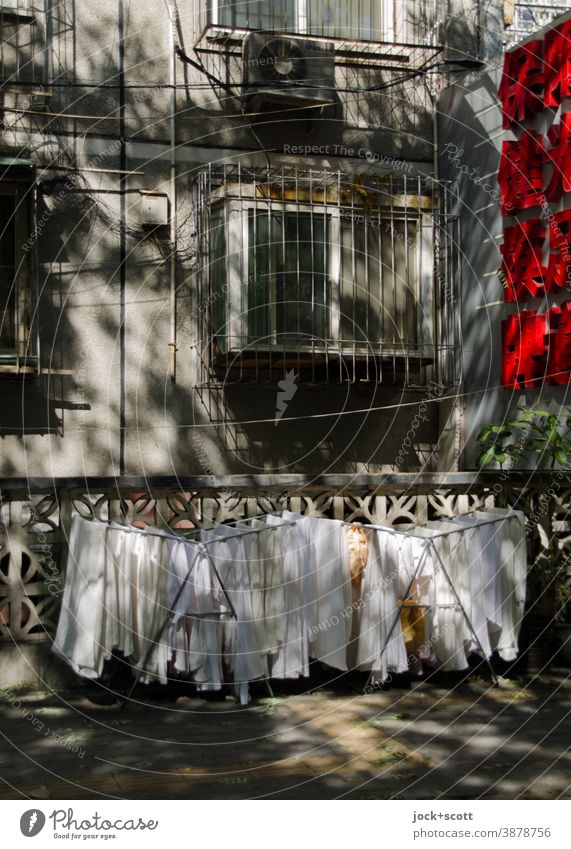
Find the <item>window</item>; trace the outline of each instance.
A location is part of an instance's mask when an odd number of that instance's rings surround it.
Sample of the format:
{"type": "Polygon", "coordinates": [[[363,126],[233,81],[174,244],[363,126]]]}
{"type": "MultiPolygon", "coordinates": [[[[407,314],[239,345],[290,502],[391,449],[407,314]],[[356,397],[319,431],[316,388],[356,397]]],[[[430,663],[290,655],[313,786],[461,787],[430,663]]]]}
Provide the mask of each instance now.
{"type": "Polygon", "coordinates": [[[402,39],[405,0],[333,0],[211,0],[210,16],[211,23],[234,28],[274,31],[333,37],[345,40],[391,41],[402,39]]]}
{"type": "Polygon", "coordinates": [[[0,183],[0,358],[4,360],[29,355],[28,345],[31,320],[31,310],[29,284],[28,257],[24,244],[29,235],[28,226],[28,205],[26,195],[28,184],[18,185],[0,183]]]}
{"type": "Polygon", "coordinates": [[[30,5],[29,0],[0,0],[0,12],[4,11],[16,14],[20,14],[23,16],[28,17],[30,13],[30,5]]]}
{"type": "Polygon", "coordinates": [[[343,210],[331,212],[297,209],[288,204],[278,210],[260,205],[241,205],[230,203],[225,210],[219,206],[212,214],[210,225],[210,275],[213,331],[221,351],[254,343],[259,346],[297,348],[325,346],[333,341],[349,345],[387,344],[410,348],[418,343],[420,310],[418,216],[388,217],[363,221],[364,216],[343,210]]]}
{"type": "Polygon", "coordinates": [[[375,194],[337,174],[305,172],[292,178],[277,174],[273,183],[230,182],[215,189],[207,187],[203,208],[203,270],[199,278],[202,350],[209,351],[213,368],[257,369],[263,358],[270,369],[277,360],[303,358],[307,363],[350,357],[359,361],[397,359],[407,367],[415,359],[416,374],[434,358],[433,225],[431,196],[417,178],[402,178],[398,185],[379,183],[375,194]]]}
{"type": "Polygon", "coordinates": [[[326,235],[329,229],[325,215],[305,212],[271,211],[252,208],[247,210],[248,220],[247,234],[248,326],[248,338],[252,343],[266,340],[268,344],[304,345],[328,336],[326,306],[330,302],[327,266],[327,250],[326,235]]]}

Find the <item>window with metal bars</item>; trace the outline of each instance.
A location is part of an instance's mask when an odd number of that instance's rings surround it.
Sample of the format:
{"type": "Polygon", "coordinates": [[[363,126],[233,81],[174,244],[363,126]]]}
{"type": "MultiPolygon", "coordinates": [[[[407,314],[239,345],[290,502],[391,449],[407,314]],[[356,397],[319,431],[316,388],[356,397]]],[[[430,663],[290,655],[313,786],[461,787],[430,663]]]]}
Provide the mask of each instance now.
{"type": "Polygon", "coordinates": [[[400,359],[403,371],[414,358],[417,372],[431,361],[434,343],[431,238],[432,218],[417,208],[365,214],[363,210],[314,204],[230,200],[212,207],[208,224],[208,291],[201,310],[208,315],[209,345],[214,365],[234,363],[257,368],[264,357],[300,355],[305,359],[351,356],[360,360],[400,359]]]}
{"type": "Polygon", "coordinates": [[[404,37],[406,0],[306,0],[210,0],[209,14],[211,23],[234,28],[295,33],[349,40],[364,40],[378,42],[398,40],[404,37]]]}
{"type": "Polygon", "coordinates": [[[386,174],[363,177],[337,171],[322,171],[286,166],[265,169],[240,165],[208,166],[197,174],[196,203],[200,261],[197,268],[197,310],[202,380],[275,380],[284,369],[294,366],[308,382],[368,380],[420,386],[431,380],[451,340],[436,339],[440,301],[435,281],[435,243],[447,239],[439,226],[441,200],[430,178],[386,174]]]}

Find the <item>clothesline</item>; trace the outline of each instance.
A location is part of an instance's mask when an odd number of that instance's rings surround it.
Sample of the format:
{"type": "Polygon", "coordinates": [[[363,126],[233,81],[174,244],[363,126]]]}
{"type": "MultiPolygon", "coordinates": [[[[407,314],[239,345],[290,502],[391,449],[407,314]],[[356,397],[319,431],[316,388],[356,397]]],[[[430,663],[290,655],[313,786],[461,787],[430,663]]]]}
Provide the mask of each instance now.
{"type": "MultiPolygon", "coordinates": [[[[423,529],[431,530],[427,524],[417,525],[413,524],[408,528],[401,529],[393,526],[376,525],[371,523],[351,522],[323,517],[300,514],[300,518],[321,519],[328,521],[339,521],[346,527],[361,527],[365,530],[372,530],[396,534],[426,540],[435,539],[467,531],[471,527],[436,532],[429,538],[414,532],[423,529]]],[[[173,539],[199,545],[207,545],[220,541],[217,539],[196,541],[187,539],[184,532],[178,533],[160,529],[152,530],[115,522],[106,522],[98,520],[93,520],[113,530],[137,533],[147,536],[153,536],[165,539],[173,539]]],[[[220,527],[232,527],[239,523],[244,523],[257,520],[261,521],[268,516],[281,518],[278,513],[264,513],[226,523],[220,523],[208,528],[193,528],[185,533],[201,534],[205,531],[214,531],[220,527]]],[[[278,525],[269,525],[259,528],[239,531],[233,535],[224,537],[224,540],[239,538],[251,534],[257,534],[274,530],[279,527],[296,524],[300,520],[282,522],[278,525]]],[[[504,521],[508,518],[517,516],[517,511],[510,511],[494,519],[478,520],[479,527],[504,521]]],[[[475,516],[473,512],[456,516],[446,516],[434,521],[454,522],[461,518],[469,518],[475,516]]]]}
{"type": "MultiPolygon", "coordinates": [[[[431,530],[426,524],[420,525],[414,525],[409,529],[397,529],[391,526],[374,525],[373,524],[362,526],[366,529],[370,529],[412,537],[430,542],[439,538],[448,536],[473,530],[473,526],[468,525],[464,528],[459,525],[458,529],[437,532],[426,538],[421,534],[415,533],[415,531],[424,529],[431,530]]],[[[503,522],[507,519],[513,517],[517,517],[517,511],[512,511],[493,519],[477,521],[477,526],[480,527],[490,524],[495,524],[499,522],[503,522]]],[[[471,518],[475,514],[465,514],[461,517],[445,517],[436,521],[451,522],[457,521],[460,518],[471,518]]]]}
{"type": "MultiPolygon", "coordinates": [[[[145,536],[158,537],[162,539],[170,539],[194,545],[198,545],[202,546],[211,544],[219,541],[218,539],[197,541],[187,539],[183,533],[178,533],[161,529],[150,530],[146,528],[139,528],[135,526],[113,522],[106,522],[102,520],[85,520],[100,524],[107,529],[131,533],[135,533],[145,536]]],[[[279,527],[290,525],[295,525],[296,521],[284,521],[277,525],[269,525],[263,528],[239,531],[235,534],[224,537],[224,540],[239,538],[254,533],[259,533],[276,529],[279,527]]],[[[223,526],[227,527],[240,522],[259,520],[268,515],[277,516],[277,514],[262,514],[262,515],[245,519],[237,520],[233,523],[221,523],[210,528],[199,528],[191,529],[188,533],[202,533],[205,531],[212,531],[223,526]]],[[[81,514],[77,513],[80,518],[84,518],[81,514]]]]}

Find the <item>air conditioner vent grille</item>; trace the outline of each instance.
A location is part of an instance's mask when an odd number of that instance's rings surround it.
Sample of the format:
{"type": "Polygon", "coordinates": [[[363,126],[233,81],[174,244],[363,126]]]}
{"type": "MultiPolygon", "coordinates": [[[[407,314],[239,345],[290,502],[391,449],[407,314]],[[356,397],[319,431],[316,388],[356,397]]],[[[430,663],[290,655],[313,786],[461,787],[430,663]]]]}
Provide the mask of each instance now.
{"type": "Polygon", "coordinates": [[[268,83],[283,82],[303,82],[307,76],[307,67],[305,53],[296,42],[283,38],[276,38],[264,44],[259,51],[257,59],[259,64],[259,76],[268,83]]]}

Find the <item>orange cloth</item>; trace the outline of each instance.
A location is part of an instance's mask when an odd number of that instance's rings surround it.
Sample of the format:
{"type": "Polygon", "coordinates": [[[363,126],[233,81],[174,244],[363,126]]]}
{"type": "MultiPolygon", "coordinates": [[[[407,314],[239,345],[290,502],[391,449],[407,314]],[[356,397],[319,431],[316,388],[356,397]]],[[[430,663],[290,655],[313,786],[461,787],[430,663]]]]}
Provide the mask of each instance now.
{"type": "Polygon", "coordinates": [[[349,556],[349,561],[352,586],[356,589],[360,587],[362,576],[367,564],[368,558],[368,542],[366,532],[363,527],[355,526],[345,526],[349,556]]]}
{"type": "Polygon", "coordinates": [[[419,649],[423,642],[425,633],[424,612],[422,608],[417,607],[417,600],[413,599],[402,603],[402,599],[398,600],[402,605],[400,609],[400,618],[403,635],[408,653],[413,652],[419,649]]]}

